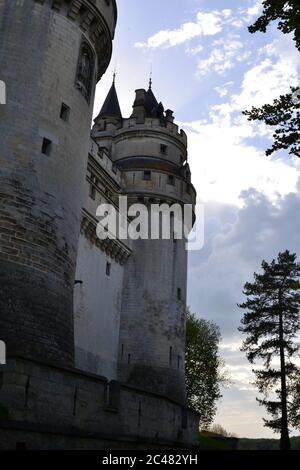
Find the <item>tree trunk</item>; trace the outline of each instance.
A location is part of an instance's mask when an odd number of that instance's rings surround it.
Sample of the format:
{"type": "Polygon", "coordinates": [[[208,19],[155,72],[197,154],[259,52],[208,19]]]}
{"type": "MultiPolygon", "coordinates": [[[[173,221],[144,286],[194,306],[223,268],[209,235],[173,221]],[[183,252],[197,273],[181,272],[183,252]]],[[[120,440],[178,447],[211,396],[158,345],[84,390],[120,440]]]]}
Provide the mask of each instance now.
{"type": "Polygon", "coordinates": [[[282,412],[281,425],[281,429],[280,450],[290,450],[290,442],[288,426],[287,400],[286,376],[285,355],[284,346],[283,315],[281,303],[281,291],[279,294],[280,311],[279,314],[279,330],[280,348],[281,382],[281,408],[282,412]]]}

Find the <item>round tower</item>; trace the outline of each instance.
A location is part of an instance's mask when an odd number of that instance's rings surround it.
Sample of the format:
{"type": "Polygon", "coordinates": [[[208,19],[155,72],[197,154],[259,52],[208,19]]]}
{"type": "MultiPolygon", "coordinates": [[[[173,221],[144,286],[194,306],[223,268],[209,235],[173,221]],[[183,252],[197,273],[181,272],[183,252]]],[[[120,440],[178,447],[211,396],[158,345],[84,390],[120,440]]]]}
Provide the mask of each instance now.
{"type": "Polygon", "coordinates": [[[82,201],[82,190],[85,180],[95,87],[110,62],[116,18],[116,5],[114,0],[0,0],[0,80],[5,82],[7,91],[6,104],[0,106],[0,285],[0,324],[1,340],[6,341],[7,355],[17,355],[69,365],[73,364],[74,355],[73,320],[73,286],[82,201]]]}
{"type": "MultiPolygon", "coordinates": [[[[186,239],[175,239],[172,227],[169,239],[162,239],[161,233],[158,239],[140,239],[132,241],[132,254],[125,265],[122,299],[119,350],[119,380],[170,397],[184,403],[186,399],[184,374],[187,266],[186,239]]],[[[123,119],[117,111],[115,89],[110,91],[111,99],[96,119],[92,134],[97,143],[108,150],[117,167],[122,170],[122,193],[128,197],[128,206],[137,203],[142,203],[147,206],[149,215],[149,236],[151,228],[151,209],[154,204],[166,204],[170,207],[177,203],[182,209],[185,204],[194,206],[196,197],[195,190],[191,183],[189,168],[187,162],[187,136],[174,122],[173,112],[169,110],[164,111],[164,106],[155,99],[150,82],[149,90],[137,90],[132,115],[129,119],[123,119]]]]}

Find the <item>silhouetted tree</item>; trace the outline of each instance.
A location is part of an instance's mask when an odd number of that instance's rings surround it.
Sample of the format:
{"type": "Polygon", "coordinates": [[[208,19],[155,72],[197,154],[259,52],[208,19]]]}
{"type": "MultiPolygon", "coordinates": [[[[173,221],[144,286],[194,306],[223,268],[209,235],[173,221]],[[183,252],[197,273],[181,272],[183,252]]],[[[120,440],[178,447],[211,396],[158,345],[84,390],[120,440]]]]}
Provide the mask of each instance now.
{"type": "Polygon", "coordinates": [[[292,402],[291,400],[290,410],[291,420],[292,426],[298,429],[300,429],[300,378],[298,378],[294,383],[291,388],[292,402]]]}
{"type": "Polygon", "coordinates": [[[295,353],[300,349],[295,340],[300,328],[300,285],[299,281],[300,273],[300,263],[296,262],[296,255],[286,251],[279,254],[277,260],[269,263],[262,261],[262,274],[254,273],[254,282],[245,284],[244,293],[247,297],[247,301],[239,305],[241,309],[246,310],[239,330],[248,336],[241,347],[246,353],[248,360],[253,363],[260,358],[263,362],[263,368],[254,371],[259,392],[264,394],[264,399],[258,400],[260,404],[266,407],[267,411],[274,418],[264,421],[266,426],[281,434],[280,444],[282,449],[290,450],[289,425],[293,424],[293,415],[289,400],[297,375],[298,369],[291,359],[295,353]]]}
{"type": "Polygon", "coordinates": [[[273,143],[271,147],[266,150],[266,155],[270,155],[279,150],[288,150],[290,155],[294,155],[300,158],[300,89],[290,87],[292,92],[281,96],[272,103],[264,105],[260,108],[253,107],[250,111],[244,111],[243,114],[247,116],[249,121],[262,121],[267,125],[275,127],[273,135],[273,143]]]}
{"type": "Polygon", "coordinates": [[[202,429],[207,429],[212,422],[216,412],[216,402],[221,396],[220,385],[226,381],[226,377],[222,370],[223,362],[219,355],[219,344],[221,337],[219,327],[210,321],[199,319],[193,314],[187,311],[186,346],[186,353],[185,357],[186,365],[186,382],[188,403],[190,407],[200,413],[200,425],[202,429]]]}
{"type": "MultiPolygon", "coordinates": [[[[273,144],[266,152],[267,156],[279,150],[289,150],[289,154],[300,157],[300,88],[291,88],[291,93],[281,96],[271,104],[267,104],[259,108],[252,108],[252,110],[243,112],[250,121],[261,121],[275,128],[273,136],[274,140],[273,144]]],[[[300,4],[299,0],[263,0],[263,14],[257,19],[255,23],[248,28],[251,33],[260,31],[265,33],[269,24],[276,20],[279,30],[286,34],[291,32],[297,48],[300,52],[300,4]]]]}
{"type": "Polygon", "coordinates": [[[248,28],[251,33],[254,33],[258,31],[265,33],[270,23],[276,21],[279,29],[285,34],[292,33],[297,48],[300,52],[300,4],[299,0],[265,0],[262,2],[263,6],[263,10],[262,14],[255,22],[255,23],[248,28]]]}

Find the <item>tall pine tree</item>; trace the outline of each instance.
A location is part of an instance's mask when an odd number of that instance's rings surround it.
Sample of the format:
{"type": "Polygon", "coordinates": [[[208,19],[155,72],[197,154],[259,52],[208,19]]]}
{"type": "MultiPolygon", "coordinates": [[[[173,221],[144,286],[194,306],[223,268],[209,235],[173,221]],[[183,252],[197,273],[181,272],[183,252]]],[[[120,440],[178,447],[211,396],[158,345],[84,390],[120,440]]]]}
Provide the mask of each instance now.
{"type": "Polygon", "coordinates": [[[245,311],[239,330],[247,335],[242,348],[251,364],[261,359],[263,367],[254,371],[259,392],[264,395],[263,399],[258,400],[260,404],[266,407],[267,412],[273,417],[264,421],[266,426],[281,434],[280,445],[282,450],[290,450],[289,427],[293,425],[295,410],[291,405],[292,401],[292,393],[297,376],[297,368],[293,360],[294,355],[299,351],[299,346],[295,340],[300,330],[300,264],[296,260],[296,254],[285,251],[269,264],[263,260],[261,274],[254,273],[254,282],[245,284],[244,293],[247,297],[246,301],[238,306],[245,311]]]}

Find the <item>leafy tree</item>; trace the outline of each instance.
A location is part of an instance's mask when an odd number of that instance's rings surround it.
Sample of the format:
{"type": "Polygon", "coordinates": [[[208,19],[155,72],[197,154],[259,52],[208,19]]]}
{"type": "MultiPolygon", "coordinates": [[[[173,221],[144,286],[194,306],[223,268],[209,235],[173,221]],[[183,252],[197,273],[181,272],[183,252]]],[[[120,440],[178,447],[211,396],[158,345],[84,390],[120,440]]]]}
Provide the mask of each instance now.
{"type": "Polygon", "coordinates": [[[219,344],[221,337],[219,327],[212,322],[198,318],[187,310],[186,347],[186,353],[185,357],[186,363],[186,379],[187,395],[189,406],[200,414],[200,424],[202,429],[207,429],[212,422],[216,412],[216,402],[221,397],[220,386],[226,379],[226,375],[222,372],[223,362],[219,356],[218,351],[219,344]]]}
{"type": "Polygon", "coordinates": [[[254,33],[258,31],[265,33],[270,23],[274,21],[278,21],[278,29],[282,31],[284,34],[293,33],[293,37],[297,48],[300,52],[300,5],[299,0],[263,0],[263,11],[261,16],[257,19],[255,23],[248,28],[251,33],[254,33]]]}
{"type": "Polygon", "coordinates": [[[239,305],[241,309],[246,310],[239,330],[247,335],[242,348],[251,364],[261,358],[264,367],[254,371],[259,392],[265,396],[262,400],[258,400],[261,405],[265,406],[272,419],[264,420],[266,426],[281,434],[280,444],[282,449],[290,449],[289,430],[289,425],[293,426],[294,411],[291,406],[292,391],[297,375],[298,369],[291,359],[299,350],[299,346],[295,341],[300,328],[300,284],[299,280],[300,274],[300,263],[296,262],[296,254],[285,251],[269,264],[265,261],[262,262],[262,274],[254,274],[254,282],[245,284],[244,293],[247,297],[247,301],[239,305]]]}
{"type": "Polygon", "coordinates": [[[215,434],[220,435],[224,437],[237,437],[234,433],[228,432],[222,425],[218,424],[213,424],[209,429],[210,432],[215,434]]]}
{"type": "MultiPolygon", "coordinates": [[[[300,157],[300,88],[291,88],[291,93],[281,96],[271,104],[267,104],[259,108],[252,107],[252,110],[243,112],[250,121],[261,121],[275,128],[273,136],[274,142],[271,148],[267,149],[266,155],[270,155],[279,150],[289,150],[289,154],[300,157]]],[[[269,24],[276,20],[279,29],[285,34],[292,33],[297,48],[300,52],[300,4],[299,0],[263,0],[263,14],[257,19],[255,23],[248,28],[251,33],[260,31],[265,33],[269,24]]]]}
{"type": "Polygon", "coordinates": [[[245,111],[242,113],[248,117],[249,121],[261,121],[270,126],[275,128],[273,135],[274,141],[272,147],[266,150],[266,155],[270,155],[279,150],[289,150],[289,154],[300,157],[300,89],[295,88],[291,88],[291,93],[281,96],[272,103],[264,105],[260,108],[253,107],[251,111],[245,111]]]}

